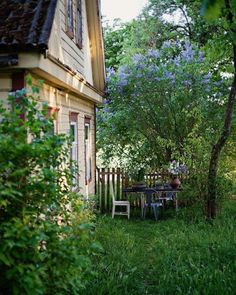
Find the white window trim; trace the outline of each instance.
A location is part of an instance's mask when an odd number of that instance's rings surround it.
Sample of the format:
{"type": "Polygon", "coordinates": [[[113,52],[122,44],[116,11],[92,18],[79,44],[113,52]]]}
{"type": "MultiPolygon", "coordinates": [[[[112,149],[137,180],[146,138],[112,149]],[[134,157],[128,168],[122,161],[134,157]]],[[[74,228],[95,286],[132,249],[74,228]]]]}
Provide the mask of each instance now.
{"type": "MultiPolygon", "coordinates": [[[[74,141],[72,142],[71,151],[71,160],[75,161],[77,163],[77,167],[79,163],[78,154],[78,126],[77,122],[73,121],[71,121],[70,124],[70,129],[72,125],[73,127],[74,125],[74,133],[75,131],[74,137],[74,141]]],[[[78,173],[73,179],[73,183],[74,185],[78,185],[79,180],[78,177],[78,173]]]]}
{"type": "MultiPolygon", "coordinates": [[[[85,184],[87,185],[92,181],[92,177],[91,152],[91,128],[90,123],[88,123],[86,122],[84,126],[85,126],[85,131],[87,126],[88,130],[88,139],[84,138],[86,140],[84,140],[85,158],[85,184]]],[[[87,133],[84,133],[84,137],[86,134],[87,133]]]]}

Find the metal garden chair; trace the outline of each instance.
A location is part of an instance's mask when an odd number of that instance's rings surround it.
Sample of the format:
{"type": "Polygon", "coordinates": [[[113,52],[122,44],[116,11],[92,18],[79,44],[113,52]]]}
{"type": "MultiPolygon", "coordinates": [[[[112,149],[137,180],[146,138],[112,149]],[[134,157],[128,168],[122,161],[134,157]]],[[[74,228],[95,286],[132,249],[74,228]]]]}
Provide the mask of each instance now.
{"type": "Polygon", "coordinates": [[[154,192],[144,192],[144,194],[141,205],[142,207],[142,218],[145,219],[146,217],[146,211],[147,207],[150,207],[152,211],[153,210],[156,222],[158,221],[158,208],[163,206],[163,205],[161,201],[154,201],[152,200],[154,192]]]}

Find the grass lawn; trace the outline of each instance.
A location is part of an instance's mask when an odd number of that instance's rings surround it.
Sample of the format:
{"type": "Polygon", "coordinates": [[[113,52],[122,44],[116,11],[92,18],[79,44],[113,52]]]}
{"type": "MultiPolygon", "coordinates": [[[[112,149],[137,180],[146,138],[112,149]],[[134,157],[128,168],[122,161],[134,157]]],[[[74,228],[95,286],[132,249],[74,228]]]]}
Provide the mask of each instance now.
{"type": "Polygon", "coordinates": [[[94,257],[94,266],[98,274],[84,293],[88,295],[111,294],[133,295],[138,294],[142,295],[147,294],[157,295],[162,294],[202,294],[223,295],[236,294],[236,200],[226,203],[217,219],[211,224],[204,221],[201,216],[196,214],[196,210],[180,209],[178,215],[170,209],[162,215],[158,224],[153,220],[143,221],[134,216],[129,220],[117,215],[113,221],[110,216],[102,216],[98,217],[95,235],[97,240],[101,243],[104,249],[102,254],[94,257]]]}

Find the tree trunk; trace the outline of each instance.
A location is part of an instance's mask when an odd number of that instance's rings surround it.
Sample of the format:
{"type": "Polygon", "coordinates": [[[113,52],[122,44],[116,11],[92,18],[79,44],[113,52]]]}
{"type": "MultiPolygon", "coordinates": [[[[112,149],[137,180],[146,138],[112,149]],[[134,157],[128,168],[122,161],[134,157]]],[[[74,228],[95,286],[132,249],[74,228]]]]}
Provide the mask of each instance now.
{"type": "Polygon", "coordinates": [[[236,45],[233,45],[233,52],[234,72],[234,76],[229,95],[226,109],[223,129],[220,137],[217,142],[213,147],[211,153],[211,157],[209,166],[208,181],[208,191],[206,207],[206,212],[208,219],[215,218],[216,214],[216,187],[217,169],[221,151],[230,135],[235,100],[236,92],[236,45]]]}

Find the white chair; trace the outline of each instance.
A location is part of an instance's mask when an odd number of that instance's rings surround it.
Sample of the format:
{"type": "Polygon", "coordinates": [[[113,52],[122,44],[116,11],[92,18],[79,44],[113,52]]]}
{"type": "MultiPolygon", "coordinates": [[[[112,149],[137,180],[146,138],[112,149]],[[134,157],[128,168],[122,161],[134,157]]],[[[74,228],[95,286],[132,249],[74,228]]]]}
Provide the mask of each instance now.
{"type": "Polygon", "coordinates": [[[119,201],[115,199],[114,190],[112,183],[111,182],[110,189],[111,187],[112,199],[112,204],[113,202],[112,211],[112,218],[114,218],[114,215],[127,215],[128,219],[130,218],[130,202],[128,201],[123,200],[119,201]],[[118,212],[116,210],[116,206],[124,206],[126,207],[126,211],[124,212],[120,212],[122,211],[118,212]]]}

